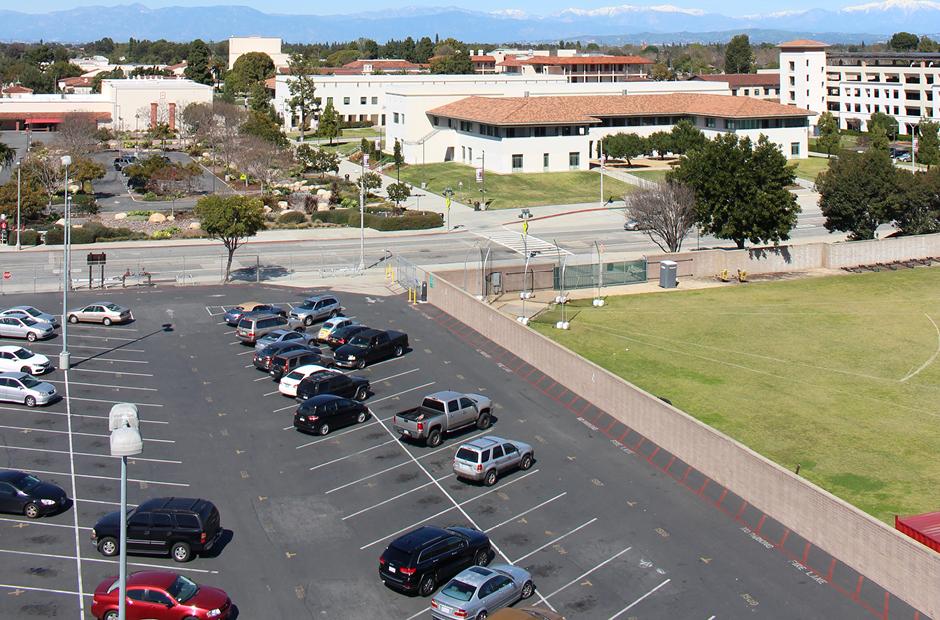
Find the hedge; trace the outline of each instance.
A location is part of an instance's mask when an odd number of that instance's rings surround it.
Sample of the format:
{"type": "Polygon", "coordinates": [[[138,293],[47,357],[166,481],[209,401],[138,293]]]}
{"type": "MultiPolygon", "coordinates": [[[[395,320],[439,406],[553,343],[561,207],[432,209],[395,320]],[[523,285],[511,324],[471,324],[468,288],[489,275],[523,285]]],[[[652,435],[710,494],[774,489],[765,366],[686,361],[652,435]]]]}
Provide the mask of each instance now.
{"type": "MultiPolygon", "coordinates": [[[[21,245],[28,246],[35,246],[40,244],[41,240],[40,234],[34,230],[22,230],[20,233],[20,239],[21,245]]],[[[8,245],[15,246],[17,241],[16,236],[16,230],[10,230],[8,236],[8,245]]]]}
{"type": "Polygon", "coordinates": [[[306,214],[296,211],[286,211],[277,217],[277,222],[280,224],[299,224],[307,221],[306,214]]]}
{"type": "MultiPolygon", "coordinates": [[[[147,239],[147,235],[133,231],[127,228],[111,228],[98,224],[87,224],[81,228],[71,227],[71,244],[85,244],[99,242],[147,239]]],[[[46,244],[53,245],[63,244],[63,226],[54,226],[47,231],[45,239],[46,244]]]]}

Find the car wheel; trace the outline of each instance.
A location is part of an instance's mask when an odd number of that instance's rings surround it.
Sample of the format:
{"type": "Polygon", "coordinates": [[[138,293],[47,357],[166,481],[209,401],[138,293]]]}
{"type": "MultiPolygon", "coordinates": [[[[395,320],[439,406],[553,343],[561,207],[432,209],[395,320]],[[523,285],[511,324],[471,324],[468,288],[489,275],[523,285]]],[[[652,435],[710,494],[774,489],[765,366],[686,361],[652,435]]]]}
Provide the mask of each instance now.
{"type": "Polygon", "coordinates": [[[521,590],[521,595],[522,599],[527,599],[531,597],[534,593],[535,587],[532,581],[526,581],[521,590]]]}
{"type": "Polygon", "coordinates": [[[368,389],[363,386],[358,389],[355,396],[355,399],[361,401],[365,400],[368,394],[368,389]]]}
{"type": "Polygon", "coordinates": [[[314,321],[312,316],[306,316],[303,320],[303,324],[306,326],[310,326],[312,325],[314,321]]]}
{"type": "Polygon", "coordinates": [[[319,431],[320,435],[326,435],[330,432],[330,428],[328,424],[324,424],[320,427],[319,431]]]}
{"type": "Polygon", "coordinates": [[[35,407],[36,405],[36,400],[34,396],[27,396],[24,401],[25,405],[28,407],[35,407]]]}
{"type": "Polygon", "coordinates": [[[488,428],[491,424],[491,417],[489,413],[484,413],[478,418],[477,423],[477,427],[482,430],[488,428]]]}
{"type": "Polygon", "coordinates": [[[364,358],[357,363],[357,368],[361,370],[365,368],[366,366],[366,361],[364,358]]]}
{"type": "Polygon", "coordinates": [[[24,515],[29,518],[32,519],[38,518],[40,515],[40,511],[38,505],[32,502],[30,502],[25,506],[24,511],[24,515]]]}
{"type": "Polygon", "coordinates": [[[109,326],[112,324],[112,320],[110,319],[111,318],[105,317],[102,322],[104,326],[109,326]]]}
{"type": "Polygon", "coordinates": [[[25,366],[20,369],[20,370],[22,373],[31,374],[31,370],[29,367],[25,366]]]}
{"type": "Polygon", "coordinates": [[[111,610],[106,613],[102,618],[102,620],[118,620],[119,616],[118,612],[113,610],[111,610]]]}
{"type": "Polygon", "coordinates": [[[332,310],[329,316],[329,318],[335,318],[337,315],[338,317],[338,312],[336,310],[332,310]]]}
{"type": "Polygon", "coordinates": [[[429,434],[426,441],[427,446],[432,447],[436,447],[440,445],[442,441],[442,436],[440,430],[436,429],[432,429],[429,434]]]}
{"type": "Polygon", "coordinates": [[[117,540],[112,537],[105,537],[98,543],[98,549],[101,554],[107,557],[111,557],[116,556],[119,552],[119,545],[117,540]]]}
{"type": "Polygon", "coordinates": [[[488,617],[488,613],[484,610],[480,611],[478,615],[476,616],[476,620],[484,620],[488,617]]]}
{"type": "Polygon", "coordinates": [[[79,322],[78,316],[74,315],[70,315],[68,318],[69,323],[75,324],[79,322]]]}
{"type": "Polygon", "coordinates": [[[497,482],[498,476],[497,472],[494,468],[485,474],[484,483],[487,486],[493,486],[497,482]]]}
{"type": "Polygon", "coordinates": [[[173,544],[171,551],[172,558],[177,562],[182,563],[187,562],[191,559],[192,553],[189,545],[184,542],[178,542],[173,544]]]}
{"type": "Polygon", "coordinates": [[[419,585],[419,594],[425,597],[430,596],[434,591],[436,584],[436,576],[433,574],[426,574],[422,579],[419,585]]]}
{"type": "Polygon", "coordinates": [[[28,332],[26,337],[29,342],[35,342],[37,338],[36,334],[32,332],[28,332]]]}
{"type": "Polygon", "coordinates": [[[404,351],[402,346],[397,346],[394,351],[394,356],[396,357],[400,357],[402,356],[404,351]]]}
{"type": "Polygon", "coordinates": [[[532,454],[525,454],[522,459],[519,466],[521,470],[526,470],[530,468],[533,462],[532,454]]]}
{"type": "Polygon", "coordinates": [[[473,564],[479,566],[485,566],[489,564],[491,558],[489,549],[479,549],[474,556],[473,564]]]}
{"type": "Polygon", "coordinates": [[[367,416],[365,412],[360,412],[357,418],[357,423],[362,424],[367,418],[367,416]]]}

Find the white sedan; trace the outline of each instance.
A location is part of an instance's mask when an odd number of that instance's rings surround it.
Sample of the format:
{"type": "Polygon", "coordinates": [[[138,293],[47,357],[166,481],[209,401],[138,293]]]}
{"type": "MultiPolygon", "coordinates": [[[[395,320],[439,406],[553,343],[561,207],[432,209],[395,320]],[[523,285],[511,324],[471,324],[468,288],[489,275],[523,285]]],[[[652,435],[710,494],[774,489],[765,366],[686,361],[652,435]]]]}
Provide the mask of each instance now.
{"type": "Polygon", "coordinates": [[[15,346],[0,346],[0,372],[22,372],[34,375],[38,375],[51,371],[53,368],[51,361],[46,356],[35,353],[23,347],[15,346]]]}
{"type": "Polygon", "coordinates": [[[284,395],[289,397],[296,398],[298,385],[307,377],[317,372],[330,370],[322,366],[311,364],[298,367],[280,379],[279,386],[279,392],[284,395]]]}

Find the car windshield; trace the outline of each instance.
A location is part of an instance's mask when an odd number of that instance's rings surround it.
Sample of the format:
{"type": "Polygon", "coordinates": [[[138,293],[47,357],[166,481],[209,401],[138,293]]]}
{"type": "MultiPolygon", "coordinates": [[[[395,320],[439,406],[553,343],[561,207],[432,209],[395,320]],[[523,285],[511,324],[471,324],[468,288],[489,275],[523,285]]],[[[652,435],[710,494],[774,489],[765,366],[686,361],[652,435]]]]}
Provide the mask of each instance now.
{"type": "Polygon", "coordinates": [[[21,491],[28,492],[30,491],[41,483],[39,479],[34,476],[27,474],[16,483],[16,485],[21,491]]]}
{"type": "Polygon", "coordinates": [[[362,336],[355,336],[350,340],[348,344],[354,347],[362,348],[366,348],[369,343],[369,338],[362,336]]]}
{"type": "Polygon", "coordinates": [[[295,370],[286,375],[285,379],[296,380],[301,380],[305,378],[304,372],[299,372],[295,370]]]}
{"type": "Polygon", "coordinates": [[[29,326],[33,326],[37,325],[37,321],[33,319],[29,318],[22,318],[21,320],[25,325],[29,326]]]}
{"type": "Polygon", "coordinates": [[[31,315],[35,317],[41,316],[41,312],[35,308],[31,307],[26,307],[22,308],[22,310],[31,315]]]}
{"type": "Polygon", "coordinates": [[[40,385],[41,382],[32,377],[27,375],[20,379],[20,382],[27,388],[34,388],[40,385]]]}
{"type": "Polygon", "coordinates": [[[305,302],[301,303],[298,307],[302,309],[313,309],[314,307],[314,302],[308,301],[303,301],[305,302]]]}
{"type": "Polygon", "coordinates": [[[167,591],[176,601],[182,604],[194,597],[198,591],[198,585],[186,577],[179,575],[167,591]]]}
{"type": "Polygon", "coordinates": [[[469,601],[476,590],[476,587],[465,583],[455,579],[446,585],[441,591],[442,594],[459,601],[469,601]]]}
{"type": "Polygon", "coordinates": [[[13,352],[13,355],[20,359],[28,359],[34,356],[34,353],[24,348],[21,348],[13,352]]]}
{"type": "Polygon", "coordinates": [[[105,304],[104,308],[114,311],[119,312],[123,309],[121,307],[115,304],[111,303],[112,304],[105,304]]]}

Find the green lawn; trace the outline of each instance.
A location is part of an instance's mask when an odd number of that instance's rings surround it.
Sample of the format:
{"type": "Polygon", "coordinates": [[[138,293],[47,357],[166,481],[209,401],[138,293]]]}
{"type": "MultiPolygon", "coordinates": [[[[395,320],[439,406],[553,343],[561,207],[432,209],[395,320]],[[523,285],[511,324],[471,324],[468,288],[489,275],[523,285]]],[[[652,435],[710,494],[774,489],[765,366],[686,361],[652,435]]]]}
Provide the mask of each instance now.
{"type": "Polygon", "coordinates": [[[813,157],[795,160],[795,168],[797,177],[807,180],[815,182],[818,174],[828,169],[829,160],[825,158],[813,157]]]}
{"type": "Polygon", "coordinates": [[[366,127],[364,128],[350,128],[342,130],[342,137],[346,138],[353,137],[383,137],[383,133],[378,127],[366,127]]]}
{"type": "Polygon", "coordinates": [[[801,465],[801,475],[888,523],[895,515],[937,510],[940,463],[935,450],[940,441],[940,360],[937,356],[940,318],[940,267],[773,282],[763,282],[694,291],[629,295],[609,298],[607,307],[593,308],[588,300],[569,307],[570,331],[552,329],[556,316],[547,316],[532,325],[539,331],[742,442],[789,469],[801,465]]]}
{"type": "MultiPolygon", "coordinates": [[[[856,150],[859,146],[860,135],[842,133],[839,149],[856,150]]],[[[817,148],[817,139],[812,137],[808,139],[808,150],[816,152],[825,152],[817,148]]]]}
{"type": "Polygon", "coordinates": [[[655,182],[665,181],[666,175],[669,171],[664,169],[658,170],[638,170],[624,169],[624,172],[643,179],[655,182]]]}
{"type": "Polygon", "coordinates": [[[341,156],[347,156],[358,150],[361,145],[357,142],[348,142],[346,143],[337,143],[331,146],[325,142],[321,147],[325,150],[338,152],[341,156]]]}
{"type": "MultiPolygon", "coordinates": [[[[485,183],[487,199],[493,200],[490,209],[504,209],[549,205],[600,202],[600,179],[598,173],[586,171],[572,171],[551,173],[518,173],[505,176],[486,171],[485,183]]],[[[427,182],[429,191],[440,194],[447,186],[455,190],[454,200],[467,204],[474,200],[480,200],[481,185],[475,181],[475,170],[471,167],[454,163],[433,164],[405,166],[401,167],[401,180],[419,187],[421,182],[427,182]],[[463,189],[458,185],[463,181],[463,189]]],[[[625,194],[634,191],[635,187],[609,177],[604,178],[604,196],[619,199],[625,194]]]]}

